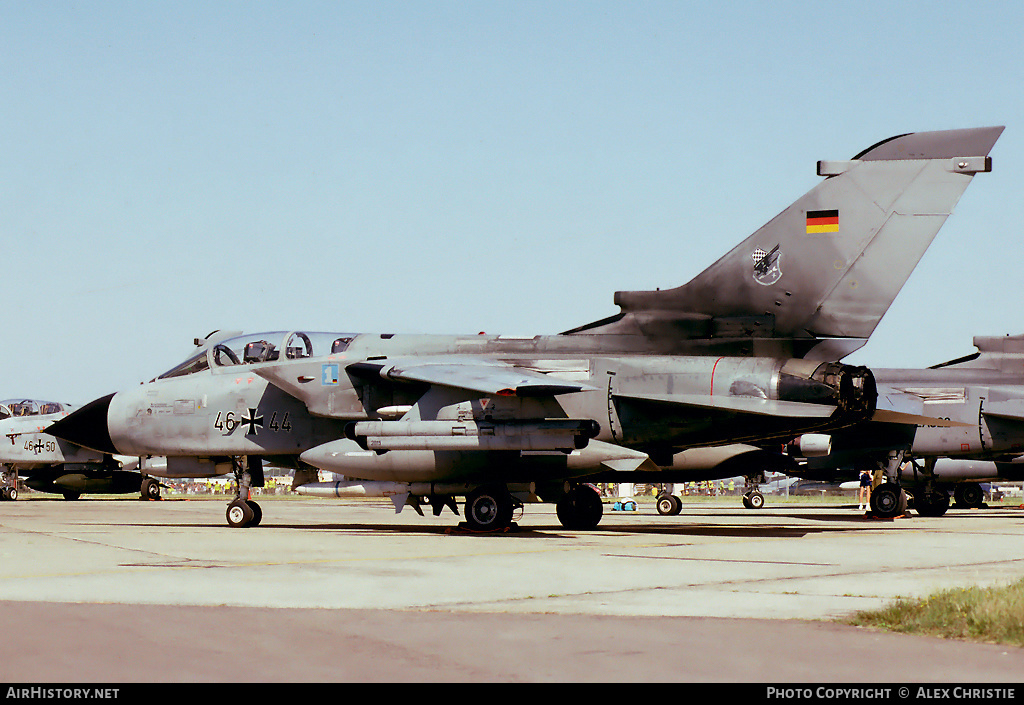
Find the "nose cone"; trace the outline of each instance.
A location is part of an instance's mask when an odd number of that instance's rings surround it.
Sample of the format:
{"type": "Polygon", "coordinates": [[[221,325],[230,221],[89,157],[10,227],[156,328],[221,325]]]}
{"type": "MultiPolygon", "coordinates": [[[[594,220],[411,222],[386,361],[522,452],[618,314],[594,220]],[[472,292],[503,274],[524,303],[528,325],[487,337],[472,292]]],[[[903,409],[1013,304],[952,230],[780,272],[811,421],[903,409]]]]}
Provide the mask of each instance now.
{"type": "Polygon", "coordinates": [[[114,393],[95,400],[54,423],[45,429],[46,433],[62,440],[104,453],[118,454],[111,439],[108,424],[108,411],[114,393]]]}

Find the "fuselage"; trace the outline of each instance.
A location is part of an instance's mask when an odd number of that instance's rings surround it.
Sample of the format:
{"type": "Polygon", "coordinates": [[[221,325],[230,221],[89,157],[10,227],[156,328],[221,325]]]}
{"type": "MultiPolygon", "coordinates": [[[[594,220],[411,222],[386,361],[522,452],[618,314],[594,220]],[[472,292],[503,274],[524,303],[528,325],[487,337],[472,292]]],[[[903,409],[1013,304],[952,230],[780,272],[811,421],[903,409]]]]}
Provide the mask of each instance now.
{"type": "Polygon", "coordinates": [[[213,345],[147,384],[110,396],[100,410],[109,438],[99,449],[130,455],[164,455],[173,469],[176,457],[203,457],[215,462],[238,455],[292,460],[329,442],[346,448],[349,476],[422,481],[483,474],[500,465],[515,473],[525,463],[545,463],[529,451],[550,451],[553,456],[584,448],[590,439],[670,458],[675,449],[748,440],[789,439],[796,433],[831,428],[862,418],[873,408],[873,389],[853,388],[871,380],[868,373],[833,364],[782,358],[636,354],[630,336],[540,336],[536,337],[313,334],[246,335],[213,345]],[[456,389],[413,382],[402,376],[403,367],[428,364],[460,366],[486,378],[490,369],[515,370],[552,380],[553,393],[532,392],[526,396],[456,389]],[[465,441],[422,439],[422,424],[400,451],[375,453],[345,437],[353,423],[372,421],[393,424],[399,417],[451,425],[449,436],[463,433],[466,420],[481,443],[468,448],[465,441]],[[544,445],[558,419],[588,421],[586,438],[563,444],[544,445]],[[483,435],[504,438],[504,445],[483,442],[483,435]],[[578,385],[573,393],[560,393],[566,385],[578,385]]]}

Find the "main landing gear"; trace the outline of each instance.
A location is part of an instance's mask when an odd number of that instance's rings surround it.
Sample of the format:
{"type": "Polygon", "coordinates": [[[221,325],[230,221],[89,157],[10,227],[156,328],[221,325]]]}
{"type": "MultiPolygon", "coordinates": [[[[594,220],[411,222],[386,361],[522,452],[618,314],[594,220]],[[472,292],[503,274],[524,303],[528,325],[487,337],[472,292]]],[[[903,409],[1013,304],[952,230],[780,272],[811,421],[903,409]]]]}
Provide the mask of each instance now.
{"type": "MultiPolygon", "coordinates": [[[[891,451],[884,467],[885,482],[872,489],[869,502],[869,514],[877,518],[889,519],[906,514],[908,501],[907,496],[900,484],[901,467],[907,455],[907,450],[891,451]]],[[[878,463],[881,468],[882,463],[878,463]]]]}
{"type": "MultiPolygon", "coordinates": [[[[503,483],[478,487],[467,495],[465,505],[465,527],[471,530],[492,532],[505,530],[512,526],[515,512],[523,508],[522,502],[512,495],[503,483]]],[[[566,483],[556,501],[556,515],[564,528],[576,530],[588,530],[596,528],[603,515],[603,506],[599,492],[588,484],[566,483]]]]}

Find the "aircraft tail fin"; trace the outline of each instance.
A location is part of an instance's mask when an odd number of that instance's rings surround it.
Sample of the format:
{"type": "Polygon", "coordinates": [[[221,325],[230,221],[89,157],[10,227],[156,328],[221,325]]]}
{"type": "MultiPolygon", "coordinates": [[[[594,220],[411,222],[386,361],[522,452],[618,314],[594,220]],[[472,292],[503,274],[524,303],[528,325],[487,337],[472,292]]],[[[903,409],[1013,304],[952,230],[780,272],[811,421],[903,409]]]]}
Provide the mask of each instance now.
{"type": "Polygon", "coordinates": [[[619,315],[565,332],[639,334],[652,338],[695,338],[736,337],[804,339],[803,353],[822,359],[836,359],[865,344],[976,173],[991,171],[990,151],[1004,127],[990,127],[899,135],[875,144],[848,161],[820,161],[817,173],[825,179],[687,284],[673,289],[615,293],[615,303],[621,308],[619,315]],[[813,340],[829,339],[815,354],[813,340]]]}

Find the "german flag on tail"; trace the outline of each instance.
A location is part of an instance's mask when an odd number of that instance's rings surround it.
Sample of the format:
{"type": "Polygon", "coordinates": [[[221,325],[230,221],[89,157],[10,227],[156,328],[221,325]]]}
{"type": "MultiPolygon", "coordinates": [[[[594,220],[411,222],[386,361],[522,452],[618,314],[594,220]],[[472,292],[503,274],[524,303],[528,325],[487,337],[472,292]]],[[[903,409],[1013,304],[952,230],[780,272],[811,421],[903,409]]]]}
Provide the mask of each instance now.
{"type": "Polygon", "coordinates": [[[839,211],[837,210],[828,210],[808,211],[806,215],[806,234],[830,233],[839,231],[839,211]]]}

